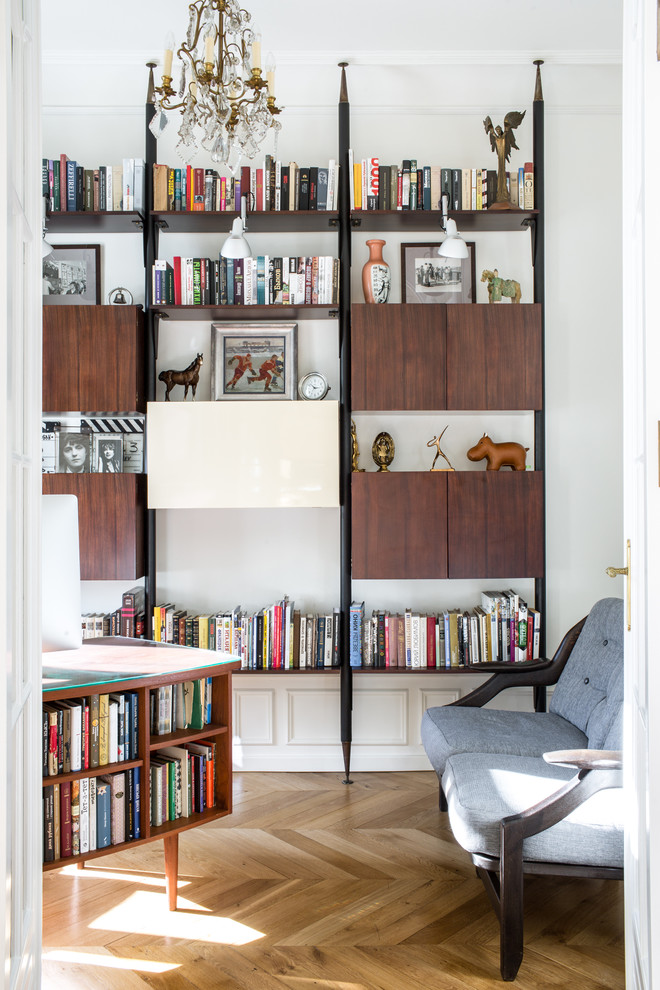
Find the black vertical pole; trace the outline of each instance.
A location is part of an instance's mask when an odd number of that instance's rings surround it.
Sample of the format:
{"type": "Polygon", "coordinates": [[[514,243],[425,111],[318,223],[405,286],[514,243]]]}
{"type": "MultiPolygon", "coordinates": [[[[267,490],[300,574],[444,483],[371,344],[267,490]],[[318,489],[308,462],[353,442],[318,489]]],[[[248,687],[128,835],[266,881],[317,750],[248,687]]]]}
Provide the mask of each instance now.
{"type": "Polygon", "coordinates": [[[340,572],[341,649],[340,688],[341,737],[345,774],[344,783],[352,783],[349,778],[352,735],[352,670],[350,664],[350,632],[349,621],[351,597],[351,470],[352,463],[351,416],[350,280],[351,248],[349,185],[350,108],[348,100],[345,68],[348,63],[342,62],[338,111],[339,213],[339,249],[340,271],[339,298],[340,412],[340,516],[341,535],[340,572]]]}
{"type": "MultiPolygon", "coordinates": [[[[157,250],[155,227],[152,216],[153,200],[153,168],[157,155],[157,141],[149,126],[156,112],[154,100],[154,83],[153,70],[156,63],[147,63],[149,70],[149,78],[145,109],[145,180],[144,203],[145,210],[144,227],[145,299],[145,325],[146,343],[145,392],[148,403],[155,400],[155,374],[156,360],[155,337],[155,320],[152,307],[151,290],[151,273],[157,250]]],[[[146,528],[145,607],[145,638],[149,639],[153,638],[152,623],[153,608],[156,594],[156,531],[155,510],[147,509],[146,528]]]]}
{"type": "MultiPolygon", "coordinates": [[[[543,60],[535,60],[536,75],[533,111],[534,206],[537,211],[533,239],[533,264],[534,302],[541,305],[541,355],[542,409],[535,412],[535,470],[545,471],[545,254],[544,231],[545,224],[544,201],[544,105],[540,70],[543,60]]],[[[546,541],[546,497],[544,476],[542,503],[544,554],[544,576],[535,580],[535,606],[542,614],[540,653],[542,657],[546,655],[546,628],[547,622],[545,545],[546,541]]],[[[538,688],[535,692],[535,709],[544,712],[546,704],[546,688],[538,688]]]]}

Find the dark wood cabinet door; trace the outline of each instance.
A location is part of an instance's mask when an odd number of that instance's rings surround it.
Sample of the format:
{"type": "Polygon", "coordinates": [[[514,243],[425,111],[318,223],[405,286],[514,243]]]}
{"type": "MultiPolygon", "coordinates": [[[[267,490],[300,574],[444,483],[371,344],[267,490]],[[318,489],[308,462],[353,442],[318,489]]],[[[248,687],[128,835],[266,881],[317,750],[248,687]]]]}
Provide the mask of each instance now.
{"type": "Polygon", "coordinates": [[[142,309],[135,306],[91,306],[46,306],[43,310],[43,393],[42,408],[46,411],[144,411],[144,334],[142,309]]]}
{"type": "Polygon", "coordinates": [[[446,408],[445,368],[446,364],[446,310],[451,307],[418,304],[402,305],[364,305],[353,305],[351,312],[351,384],[352,406],[353,410],[433,410],[446,408]]]}
{"type": "Polygon", "coordinates": [[[543,406],[542,383],[542,317],[540,304],[485,304],[479,305],[457,304],[446,306],[447,316],[447,408],[459,410],[540,410],[543,406]]]}
{"type": "Polygon", "coordinates": [[[144,576],[144,524],[146,501],[146,476],[125,473],[121,474],[42,474],[42,489],[45,494],[74,494],[78,497],[81,580],[132,580],[144,576]]]}
{"type": "Polygon", "coordinates": [[[518,472],[507,470],[497,471],[465,472],[450,473],[448,479],[448,578],[503,578],[542,577],[544,570],[543,472],[518,472]]]}
{"type": "Polygon", "coordinates": [[[354,579],[396,579],[447,578],[447,472],[366,472],[352,474],[352,575],[354,579]]]}

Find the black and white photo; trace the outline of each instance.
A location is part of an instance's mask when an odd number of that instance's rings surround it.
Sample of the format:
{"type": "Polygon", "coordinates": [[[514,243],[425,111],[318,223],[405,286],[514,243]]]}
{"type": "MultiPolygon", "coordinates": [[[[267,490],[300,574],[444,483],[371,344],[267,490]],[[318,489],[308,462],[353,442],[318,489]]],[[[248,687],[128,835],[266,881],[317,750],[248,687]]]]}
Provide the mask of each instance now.
{"type": "Polygon", "coordinates": [[[469,254],[467,259],[446,258],[439,256],[438,251],[441,242],[415,244],[401,244],[402,303],[465,303],[476,302],[475,267],[475,242],[467,242],[469,254]]]}
{"type": "Polygon", "coordinates": [[[53,245],[53,251],[42,261],[42,288],[44,305],[81,305],[100,304],[101,298],[100,271],[100,245],[53,245]]]}
{"type": "Polygon", "coordinates": [[[123,434],[96,433],[94,437],[95,459],[95,471],[99,473],[123,473],[123,434]]]}

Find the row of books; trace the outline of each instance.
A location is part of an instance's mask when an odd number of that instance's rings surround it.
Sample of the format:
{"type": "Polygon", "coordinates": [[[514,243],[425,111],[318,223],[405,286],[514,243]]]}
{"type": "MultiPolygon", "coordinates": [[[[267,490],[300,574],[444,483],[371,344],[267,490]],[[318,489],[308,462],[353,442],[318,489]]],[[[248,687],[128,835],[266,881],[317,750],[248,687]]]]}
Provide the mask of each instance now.
{"type": "Polygon", "coordinates": [[[61,420],[42,420],[42,473],[141,473],[143,469],[144,441],[144,423],[142,417],[86,420],[72,427],[61,420]]]}
{"type": "Polygon", "coordinates": [[[286,257],[263,256],[233,259],[221,257],[218,261],[207,258],[185,258],[175,255],[171,265],[167,260],[157,259],[152,268],[152,295],[154,305],[338,305],[339,291],[339,260],[330,256],[286,257]]]}
{"type": "Polygon", "coordinates": [[[121,605],[114,611],[106,613],[95,612],[83,613],[81,617],[82,638],[87,639],[100,637],[117,636],[132,638],[144,638],[146,634],[145,625],[145,585],[137,585],[123,592],[121,605]]]}
{"type": "Polygon", "coordinates": [[[259,166],[242,166],[240,176],[222,176],[214,169],[194,168],[189,165],[179,168],[158,164],[153,165],[153,190],[154,210],[158,212],[179,211],[241,211],[241,197],[247,196],[248,209],[253,212],[306,210],[336,211],[338,206],[338,164],[331,159],[326,167],[300,167],[294,162],[284,163],[267,154],[259,166]]]}
{"type": "Polygon", "coordinates": [[[153,735],[166,735],[178,729],[201,729],[211,723],[212,685],[211,677],[180,682],[172,685],[164,685],[150,691],[150,730],[153,735]]]}
{"type": "Polygon", "coordinates": [[[369,618],[364,617],[364,603],[353,602],[350,611],[350,664],[354,667],[398,667],[414,669],[452,668],[484,663],[532,661],[539,658],[541,614],[531,607],[513,590],[501,591],[486,591],[482,593],[481,605],[470,609],[451,609],[436,613],[426,614],[407,609],[402,614],[375,610],[369,618]]]}
{"type": "Polygon", "coordinates": [[[49,784],[43,787],[43,861],[50,862],[88,853],[95,850],[141,838],[140,767],[135,767],[116,773],[49,784]]]}
{"type": "MultiPolygon", "coordinates": [[[[541,614],[512,589],[482,592],[480,605],[466,609],[450,609],[428,614],[408,609],[398,614],[376,609],[366,618],[363,603],[353,602],[350,611],[350,665],[356,667],[450,668],[482,663],[531,661],[539,658],[541,614]]],[[[279,602],[250,614],[241,607],[199,615],[166,602],[153,607],[152,636],[155,640],[228,653],[241,659],[242,670],[284,670],[333,668],[340,665],[340,612],[337,607],[322,613],[303,613],[286,596],[279,602]]],[[[121,609],[111,614],[117,626],[123,621],[127,636],[144,634],[144,589],[140,585],[124,594],[121,609]]],[[[174,724],[178,728],[185,709],[181,686],[173,688],[174,724]]],[[[200,681],[200,703],[210,716],[210,701],[204,702],[204,689],[200,681]]],[[[102,628],[109,629],[109,616],[102,616],[102,628]]]]}
{"type": "MultiPolygon", "coordinates": [[[[442,210],[442,197],[446,194],[448,210],[484,210],[496,200],[497,186],[497,173],[496,169],[454,168],[427,165],[420,167],[414,158],[395,165],[383,165],[378,157],[353,161],[349,151],[349,201],[353,210],[442,210]]],[[[507,188],[512,205],[527,210],[534,209],[534,163],[528,162],[516,170],[507,171],[507,188]]]]}
{"type": "Polygon", "coordinates": [[[94,211],[144,211],[145,163],[143,159],[133,158],[124,158],[121,165],[108,165],[90,169],[63,154],[53,159],[42,159],[42,195],[47,198],[50,212],[94,211]]]}
{"type": "Polygon", "coordinates": [[[135,692],[92,694],[80,699],[58,701],[44,704],[42,714],[42,776],[50,776],[89,769],[136,759],[138,755],[138,696],[135,692]]]}
{"type": "Polygon", "coordinates": [[[241,659],[242,669],[267,670],[276,669],[326,668],[339,666],[339,644],[340,622],[339,609],[328,610],[325,614],[302,614],[287,597],[250,615],[238,605],[233,610],[201,615],[190,613],[170,603],[155,606],[153,614],[153,639],[228,653],[241,659]]]}
{"type": "Polygon", "coordinates": [[[160,826],[166,822],[200,813],[216,805],[215,786],[216,744],[212,740],[161,748],[150,759],[150,822],[152,826],[160,826]]]}

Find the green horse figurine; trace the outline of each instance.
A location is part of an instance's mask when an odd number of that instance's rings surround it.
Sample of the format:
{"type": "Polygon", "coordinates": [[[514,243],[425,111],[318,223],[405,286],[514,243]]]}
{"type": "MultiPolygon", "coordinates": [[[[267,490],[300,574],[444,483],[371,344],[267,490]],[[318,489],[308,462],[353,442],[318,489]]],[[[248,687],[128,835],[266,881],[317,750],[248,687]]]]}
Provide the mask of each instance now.
{"type": "Polygon", "coordinates": [[[498,276],[498,269],[492,271],[488,270],[482,271],[481,282],[488,282],[488,293],[489,303],[499,302],[503,298],[511,298],[512,303],[520,303],[521,295],[521,288],[519,283],[512,279],[503,279],[498,276]]]}

